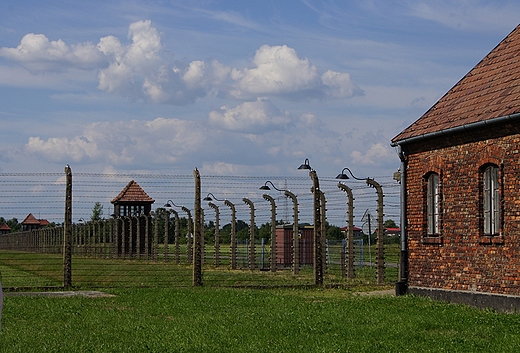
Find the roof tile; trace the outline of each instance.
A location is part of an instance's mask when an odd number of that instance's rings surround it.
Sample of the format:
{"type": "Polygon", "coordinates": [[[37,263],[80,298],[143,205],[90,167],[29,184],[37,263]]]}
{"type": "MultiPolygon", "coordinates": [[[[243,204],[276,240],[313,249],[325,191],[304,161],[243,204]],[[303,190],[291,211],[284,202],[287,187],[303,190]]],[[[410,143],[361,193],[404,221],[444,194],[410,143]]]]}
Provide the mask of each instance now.
{"type": "Polygon", "coordinates": [[[396,142],[415,137],[477,122],[502,117],[520,112],[520,24],[483,59],[420,118],[394,138],[391,142],[396,142]]]}
{"type": "Polygon", "coordinates": [[[153,203],[156,201],[150,197],[134,180],[131,180],[121,192],[110,203],[123,202],[134,202],[153,203]]]}

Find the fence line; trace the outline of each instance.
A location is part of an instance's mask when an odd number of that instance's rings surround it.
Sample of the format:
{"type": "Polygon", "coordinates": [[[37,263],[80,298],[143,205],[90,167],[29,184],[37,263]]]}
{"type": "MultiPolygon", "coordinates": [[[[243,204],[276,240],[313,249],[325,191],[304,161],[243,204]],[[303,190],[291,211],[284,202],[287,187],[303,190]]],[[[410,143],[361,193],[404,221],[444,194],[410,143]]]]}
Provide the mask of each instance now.
{"type": "MultiPolygon", "coordinates": [[[[136,285],[192,285],[194,262],[192,243],[195,230],[192,217],[169,217],[177,211],[161,207],[164,202],[171,198],[183,206],[182,211],[191,211],[184,205],[193,205],[193,176],[173,176],[77,173],[74,179],[74,192],[71,196],[70,231],[70,285],[75,287],[90,286],[136,285]],[[141,178],[140,185],[160,204],[152,214],[120,217],[87,222],[86,206],[97,200],[106,205],[131,178],[141,178]]],[[[201,202],[200,232],[207,239],[201,243],[201,276],[204,284],[217,285],[256,283],[271,284],[312,284],[312,252],[307,252],[313,245],[303,238],[298,241],[300,274],[293,275],[290,270],[294,260],[294,243],[272,243],[257,231],[260,224],[270,224],[272,219],[272,206],[257,188],[267,179],[274,179],[276,184],[290,186],[299,201],[299,223],[304,225],[312,223],[313,198],[308,177],[247,177],[201,176],[203,183],[201,195],[211,192],[221,197],[234,206],[233,210],[216,201],[213,206],[219,208],[218,219],[225,225],[213,221],[214,208],[201,202]],[[232,243],[226,239],[224,229],[236,207],[237,221],[248,218],[249,233],[232,243]],[[241,202],[245,194],[252,204],[241,202]],[[271,252],[273,244],[277,245],[277,251],[271,252]],[[215,242],[215,233],[222,238],[215,242]],[[240,273],[233,271],[233,262],[240,273]],[[221,233],[215,232],[216,223],[221,233]],[[279,256],[286,256],[288,260],[282,260],[279,256]]],[[[0,268],[6,287],[26,287],[67,286],[64,264],[66,255],[64,244],[68,227],[62,213],[67,199],[66,191],[67,183],[63,173],[0,173],[0,216],[23,212],[31,212],[51,218],[50,227],[0,235],[0,268]]],[[[328,240],[325,249],[325,275],[329,281],[345,281],[346,248],[328,240]]],[[[327,219],[344,219],[346,199],[344,193],[336,187],[337,179],[324,178],[320,180],[327,204],[327,219]]],[[[352,189],[355,195],[357,209],[375,205],[376,195],[362,183],[352,182],[352,189]]],[[[277,222],[291,224],[291,217],[284,216],[285,209],[292,207],[281,193],[273,199],[278,209],[276,216],[277,222]]],[[[387,180],[380,183],[387,188],[385,195],[392,194],[396,187],[387,180]]],[[[365,258],[355,262],[365,264],[365,258]]],[[[271,230],[266,237],[274,237],[271,230]]],[[[390,205],[397,202],[391,198],[390,205]]]]}

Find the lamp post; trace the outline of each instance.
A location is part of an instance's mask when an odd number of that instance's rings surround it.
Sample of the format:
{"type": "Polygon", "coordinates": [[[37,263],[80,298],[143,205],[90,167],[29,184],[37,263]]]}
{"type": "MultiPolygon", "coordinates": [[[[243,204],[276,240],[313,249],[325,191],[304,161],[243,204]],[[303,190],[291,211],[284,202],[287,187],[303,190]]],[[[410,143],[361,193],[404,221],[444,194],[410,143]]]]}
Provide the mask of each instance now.
{"type": "Polygon", "coordinates": [[[262,190],[270,190],[270,187],[266,184],[270,183],[275,190],[282,192],[284,192],[284,195],[291,198],[293,202],[293,257],[292,261],[293,267],[293,273],[298,275],[299,271],[299,237],[298,212],[299,214],[298,207],[298,203],[296,195],[291,192],[287,190],[278,189],[271,181],[267,181],[263,186],[259,188],[262,190]]]}
{"type": "Polygon", "coordinates": [[[384,258],[384,246],[383,242],[384,236],[384,230],[383,219],[384,215],[383,210],[384,207],[383,202],[383,191],[381,185],[374,180],[370,178],[358,178],[353,175],[352,171],[348,168],[343,168],[342,172],[335,178],[344,180],[350,178],[343,172],[348,171],[353,178],[357,180],[364,180],[368,186],[375,187],[378,198],[377,205],[378,223],[377,246],[377,280],[378,284],[384,284],[384,275],[385,271],[384,258]]]}
{"type": "Polygon", "coordinates": [[[316,285],[323,285],[324,269],[323,249],[322,238],[322,202],[323,196],[319,186],[319,180],[316,171],[310,167],[309,159],[305,159],[304,164],[300,165],[299,170],[309,170],[309,174],[313,183],[313,198],[314,220],[314,276],[316,285]]]}
{"type": "Polygon", "coordinates": [[[223,201],[225,205],[229,207],[231,211],[231,225],[230,240],[231,260],[230,258],[231,269],[236,269],[236,212],[235,205],[227,199],[222,200],[215,197],[212,193],[208,193],[208,194],[204,199],[204,201],[212,201],[213,199],[217,201],[223,201]]]}

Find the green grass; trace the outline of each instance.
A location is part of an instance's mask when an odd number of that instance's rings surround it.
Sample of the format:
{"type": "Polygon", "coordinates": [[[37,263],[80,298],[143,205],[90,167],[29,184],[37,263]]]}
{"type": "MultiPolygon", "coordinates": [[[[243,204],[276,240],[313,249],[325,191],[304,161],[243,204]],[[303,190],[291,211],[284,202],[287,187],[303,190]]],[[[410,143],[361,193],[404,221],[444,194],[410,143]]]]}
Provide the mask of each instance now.
{"type": "Polygon", "coordinates": [[[271,352],[516,352],[520,346],[520,315],[499,313],[408,296],[402,297],[378,297],[353,295],[351,290],[329,289],[272,289],[262,290],[230,288],[185,288],[136,289],[111,289],[107,291],[117,296],[109,298],[91,298],[5,297],[2,332],[0,330],[0,352],[271,352]]]}
{"type": "MultiPolygon", "coordinates": [[[[111,287],[129,287],[190,286],[192,282],[192,267],[183,262],[176,264],[171,256],[168,262],[164,262],[162,257],[157,263],[150,260],[134,260],[99,258],[93,258],[74,255],[72,262],[72,284],[76,288],[111,287]]],[[[43,287],[58,287],[63,285],[63,260],[60,254],[49,254],[0,251],[0,270],[2,274],[4,287],[28,287],[36,289],[43,287]]],[[[215,269],[212,261],[206,259],[203,269],[203,283],[208,286],[287,286],[308,285],[314,283],[312,266],[302,266],[298,275],[293,275],[290,269],[279,270],[274,273],[259,270],[251,271],[247,269],[231,270],[226,263],[215,269]]],[[[326,284],[356,285],[361,284],[375,284],[375,267],[356,268],[356,280],[348,280],[342,277],[339,263],[333,263],[328,267],[324,282],[326,284]]],[[[391,284],[397,280],[397,268],[386,268],[386,283],[391,284]]]]}

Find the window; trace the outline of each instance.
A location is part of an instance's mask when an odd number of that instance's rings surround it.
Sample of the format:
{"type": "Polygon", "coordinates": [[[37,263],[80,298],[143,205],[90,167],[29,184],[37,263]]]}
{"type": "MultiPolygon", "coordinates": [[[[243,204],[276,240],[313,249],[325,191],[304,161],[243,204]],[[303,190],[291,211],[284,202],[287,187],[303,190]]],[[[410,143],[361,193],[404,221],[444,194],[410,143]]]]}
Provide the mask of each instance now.
{"type": "Polygon", "coordinates": [[[500,200],[498,167],[494,165],[490,165],[485,168],[483,172],[483,196],[482,203],[483,221],[484,235],[490,236],[492,235],[500,235],[500,200]]]}
{"type": "Polygon", "coordinates": [[[427,179],[427,236],[438,236],[440,232],[440,203],[439,180],[439,176],[435,173],[431,173],[427,179]]]}

